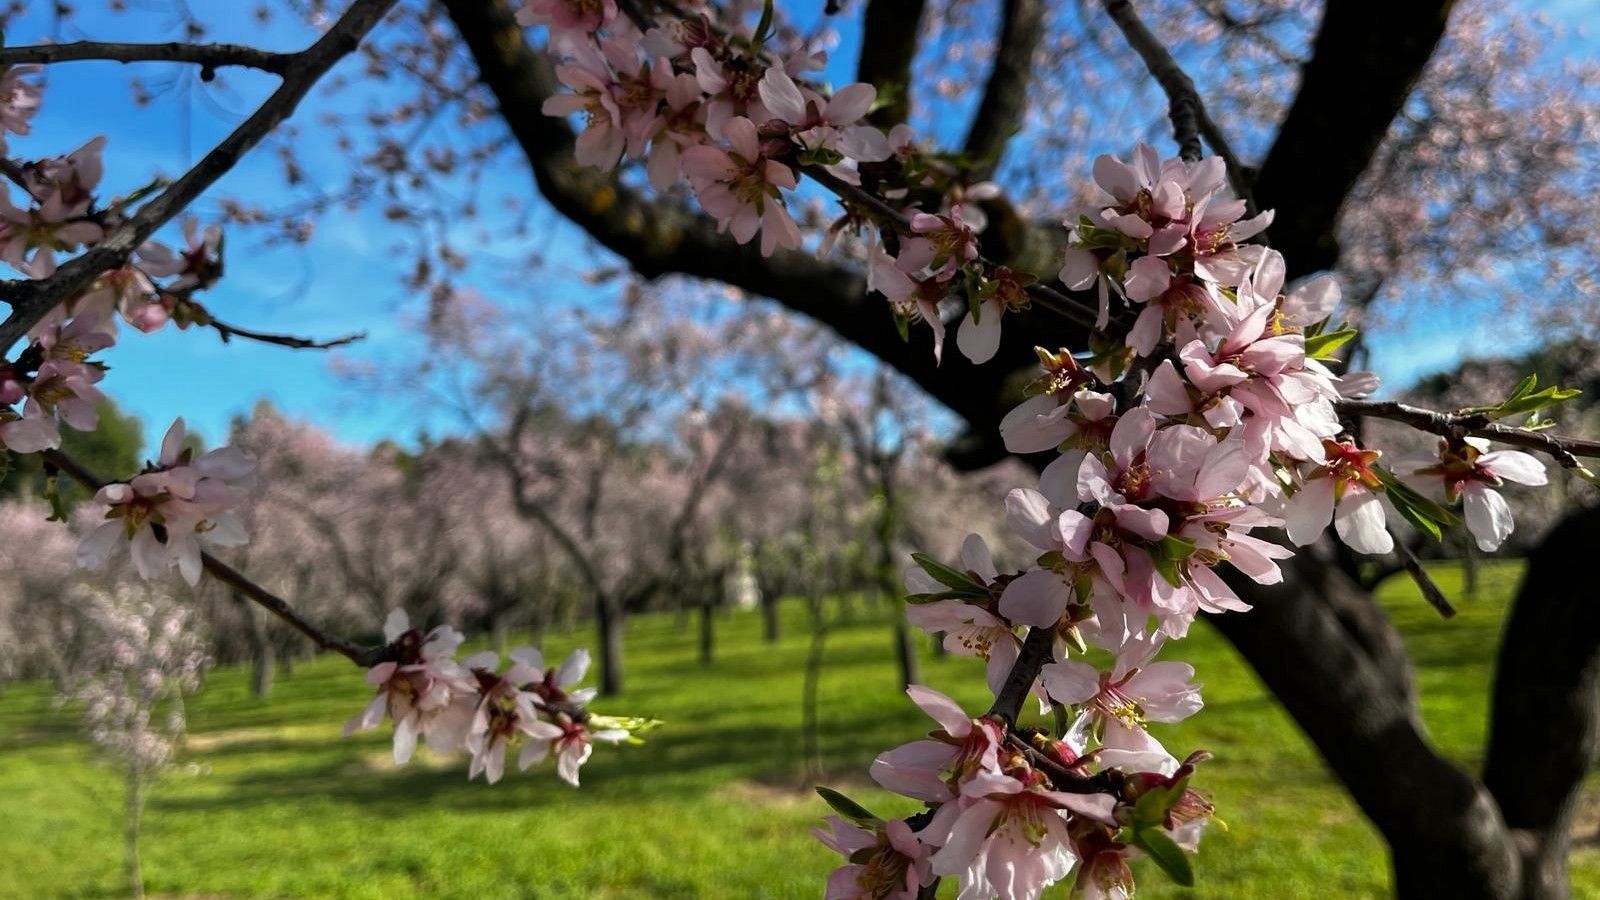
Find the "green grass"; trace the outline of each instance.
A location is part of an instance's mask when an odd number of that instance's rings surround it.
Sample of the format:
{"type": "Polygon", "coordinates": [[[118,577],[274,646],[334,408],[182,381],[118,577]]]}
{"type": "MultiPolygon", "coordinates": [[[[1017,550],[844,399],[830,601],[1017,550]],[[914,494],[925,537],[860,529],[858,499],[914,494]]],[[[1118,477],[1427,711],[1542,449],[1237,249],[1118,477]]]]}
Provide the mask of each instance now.
{"type": "MultiPolygon", "coordinates": [[[[815,897],[835,859],[806,833],[825,809],[799,785],[801,675],[807,637],[800,604],[787,604],[785,639],[775,646],[760,641],[758,616],[741,613],[718,621],[718,661],[708,669],[696,664],[693,626],[680,630],[672,617],[640,617],[629,624],[626,695],[600,705],[603,711],[657,716],[669,722],[642,747],[598,748],[575,792],[546,769],[509,776],[497,787],[466,781],[464,761],[422,757],[404,770],[388,765],[386,734],[340,739],[339,728],[368,698],[360,673],[338,658],[299,667],[264,704],[249,697],[244,671],[217,670],[191,706],[192,739],[182,767],[154,787],[142,842],[147,886],[158,897],[498,898],[503,897],[815,897]]],[[[1229,830],[1212,829],[1197,860],[1199,888],[1180,892],[1143,869],[1141,897],[1263,898],[1384,896],[1386,863],[1381,843],[1289,720],[1225,643],[1203,628],[1180,648],[1206,684],[1207,710],[1160,735],[1177,754],[1201,746],[1218,754],[1201,776],[1229,830]]],[[[71,711],[52,711],[47,688],[21,684],[0,700],[0,898],[122,897],[119,789],[114,772],[96,764],[71,711]]],[[[1379,591],[1415,656],[1428,728],[1441,749],[1475,767],[1482,744],[1492,653],[1518,569],[1511,564],[1486,568],[1481,600],[1461,600],[1461,616],[1444,622],[1402,580],[1379,591]]],[[[863,773],[873,754],[925,732],[928,723],[897,689],[885,613],[860,606],[855,621],[831,632],[822,687],[824,761],[831,781],[881,813],[910,813],[914,804],[868,787],[863,773]]],[[[973,660],[924,656],[924,680],[976,708],[986,699],[973,660]]],[[[1578,895],[1600,895],[1600,853],[1582,849],[1573,861],[1578,895]]],[[[559,654],[588,636],[552,635],[546,650],[559,654]]],[[[1459,572],[1445,567],[1439,580],[1458,597],[1459,572]]]]}

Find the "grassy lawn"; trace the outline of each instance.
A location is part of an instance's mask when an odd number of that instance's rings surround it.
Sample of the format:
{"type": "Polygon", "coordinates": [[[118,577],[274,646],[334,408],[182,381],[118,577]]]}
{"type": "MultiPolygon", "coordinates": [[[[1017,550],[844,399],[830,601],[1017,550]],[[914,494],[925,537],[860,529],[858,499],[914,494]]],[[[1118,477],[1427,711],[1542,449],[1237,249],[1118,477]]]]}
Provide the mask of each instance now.
{"type": "MultiPolygon", "coordinates": [[[[192,737],[182,766],[154,789],[146,816],[143,869],[152,895],[179,897],[509,898],[514,897],[816,897],[835,858],[807,835],[824,806],[799,786],[801,677],[807,639],[801,605],[787,603],[785,638],[776,646],[761,642],[759,616],[741,613],[719,621],[717,663],[706,669],[695,662],[694,632],[668,617],[639,618],[629,624],[626,694],[599,710],[667,719],[644,747],[598,748],[575,792],[546,769],[509,776],[497,787],[466,781],[464,760],[420,757],[407,769],[391,767],[385,733],[341,740],[339,728],[369,697],[360,673],[341,659],[323,659],[280,679],[270,702],[250,698],[244,671],[217,670],[191,706],[192,737]]],[[[1206,685],[1207,710],[1182,726],[1156,726],[1174,753],[1205,746],[1217,755],[1197,783],[1212,792],[1228,831],[1212,830],[1197,861],[1199,889],[1177,891],[1152,870],[1141,872],[1142,897],[1262,898],[1383,896],[1387,866],[1380,843],[1298,732],[1233,651],[1203,629],[1181,648],[1206,685]]],[[[96,764],[71,711],[52,711],[49,689],[22,684],[0,698],[0,898],[122,897],[119,789],[114,773],[96,764]]],[[[1429,732],[1447,753],[1475,767],[1481,751],[1492,653],[1518,569],[1508,564],[1486,568],[1480,600],[1460,600],[1461,616],[1441,621],[1403,580],[1379,592],[1414,653],[1429,732]]],[[[831,631],[822,688],[824,761],[831,781],[881,813],[910,813],[914,805],[865,786],[864,771],[873,754],[925,732],[927,722],[897,689],[885,612],[860,606],[854,620],[831,631]]],[[[984,685],[973,660],[924,657],[924,680],[978,709],[984,685]]],[[[1600,853],[1585,848],[1573,859],[1578,896],[1600,896],[1600,853]]],[[[546,651],[562,652],[588,636],[552,635],[546,651]]],[[[1444,588],[1458,598],[1459,573],[1441,569],[1444,588]]]]}

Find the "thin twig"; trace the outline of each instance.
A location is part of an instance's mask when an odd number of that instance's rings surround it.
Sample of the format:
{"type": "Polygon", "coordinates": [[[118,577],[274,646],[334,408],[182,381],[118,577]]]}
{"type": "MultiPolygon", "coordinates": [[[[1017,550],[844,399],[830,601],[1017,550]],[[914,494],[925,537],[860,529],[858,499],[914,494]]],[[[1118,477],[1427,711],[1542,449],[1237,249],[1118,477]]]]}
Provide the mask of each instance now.
{"type": "Polygon", "coordinates": [[[1444,413],[1393,401],[1340,400],[1336,402],[1337,411],[1345,415],[1397,421],[1422,431],[1455,438],[1475,436],[1546,453],[1568,468],[1584,468],[1578,458],[1600,458],[1600,441],[1572,438],[1500,424],[1481,414],[1473,413],[1444,413]]]}
{"type": "Polygon", "coordinates": [[[0,48],[0,65],[33,64],[51,64],[64,62],[98,60],[124,63],[161,61],[196,64],[208,69],[223,67],[239,67],[252,68],[279,75],[287,74],[299,54],[273,52],[247,46],[231,44],[192,44],[180,42],[147,43],[129,43],[78,41],[65,43],[0,48]]]}
{"type": "Polygon", "coordinates": [[[1245,200],[1250,215],[1256,211],[1248,176],[1221,130],[1209,116],[1192,79],[1186,74],[1163,44],[1145,24],[1129,0],[1103,0],[1106,11],[1122,32],[1131,48],[1140,56],[1149,72],[1168,96],[1170,116],[1182,158],[1190,162],[1197,162],[1202,156],[1201,137],[1224,162],[1229,179],[1239,197],[1245,200]]]}
{"type": "MultiPolygon", "coordinates": [[[[365,646],[324,631],[299,614],[288,602],[210,554],[202,553],[202,568],[215,579],[265,608],[307,637],[321,649],[337,652],[361,667],[370,667],[388,658],[389,648],[385,646],[365,646]]],[[[106,481],[60,450],[45,450],[40,455],[45,462],[92,490],[97,490],[106,485],[106,481]]]]}
{"type": "Polygon", "coordinates": [[[1395,551],[1403,566],[1416,584],[1424,597],[1444,618],[1451,618],[1456,614],[1456,610],[1411,549],[1391,528],[1390,533],[1394,543],[1395,551]]]}
{"type": "Polygon", "coordinates": [[[236,326],[212,318],[206,323],[218,332],[225,344],[235,337],[295,349],[326,350],[355,343],[366,339],[367,332],[361,331],[326,340],[318,340],[289,335],[261,332],[236,326]]]}
{"type": "Polygon", "coordinates": [[[384,16],[397,0],[356,0],[327,33],[305,50],[295,54],[281,85],[251,116],[192,168],[96,245],[65,264],[50,278],[37,281],[13,281],[0,283],[0,298],[13,308],[0,327],[0,352],[9,347],[58,304],[86,289],[102,272],[122,266],[134,250],[161,226],[184,209],[295,110],[296,106],[325,73],[357,47],[362,37],[384,16]]]}

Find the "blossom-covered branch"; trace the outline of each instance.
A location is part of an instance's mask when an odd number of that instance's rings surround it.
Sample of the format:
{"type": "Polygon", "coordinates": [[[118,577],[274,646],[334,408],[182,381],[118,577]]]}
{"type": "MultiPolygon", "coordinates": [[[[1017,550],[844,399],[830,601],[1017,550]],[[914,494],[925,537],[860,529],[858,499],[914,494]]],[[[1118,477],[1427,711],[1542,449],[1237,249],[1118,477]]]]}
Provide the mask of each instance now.
{"type": "Polygon", "coordinates": [[[162,225],[176,216],[294,111],[300,100],[335,64],[354,50],[361,39],[386,13],[395,0],[357,0],[316,43],[296,55],[279,88],[245,121],[187,172],[115,228],[103,234],[94,245],[43,280],[0,283],[0,300],[11,305],[11,312],[0,325],[0,348],[7,348],[63,302],[87,289],[104,272],[121,268],[138,247],[162,225]]]}

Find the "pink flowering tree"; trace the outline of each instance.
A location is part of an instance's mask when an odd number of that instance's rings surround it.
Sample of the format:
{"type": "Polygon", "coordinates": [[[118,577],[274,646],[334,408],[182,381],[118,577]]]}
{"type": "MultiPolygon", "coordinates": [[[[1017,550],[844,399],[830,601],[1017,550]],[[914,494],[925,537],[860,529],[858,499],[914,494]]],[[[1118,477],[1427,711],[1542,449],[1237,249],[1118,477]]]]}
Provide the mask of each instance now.
{"type": "MultiPolygon", "coordinates": [[[[772,4],[587,0],[353,0],[334,21],[312,3],[323,36],[297,54],[212,45],[78,44],[0,49],[0,128],[25,136],[42,100],[31,66],[89,58],[255,67],[282,77],[281,87],[190,171],[170,183],[103,190],[105,141],[7,161],[0,257],[20,274],[0,296],[11,310],[0,326],[0,443],[94,489],[98,521],[77,547],[85,566],[128,565],[144,579],[214,577],[316,643],[366,668],[375,693],[351,730],[392,720],[398,762],[423,743],[469,751],[471,778],[548,759],[572,784],[594,744],[626,741],[642,723],[590,712],[584,653],[550,666],[533,647],[456,659],[461,633],[396,609],[371,647],[336,635],[219,557],[249,542],[242,516],[256,464],[238,448],[194,449],[178,419],[145,469],[104,480],[59,450],[61,428],[94,429],[103,354],[122,333],[175,325],[305,349],[337,343],[254,331],[221,322],[202,304],[224,269],[221,230],[189,224],[180,250],[151,241],[376,28],[370,60],[407,59],[419,93],[374,128],[345,200],[383,195],[393,218],[426,229],[461,163],[456,148],[426,148],[419,164],[388,130],[469,96],[473,123],[495,102],[503,126],[465,156],[484,167],[519,149],[547,202],[647,279],[671,273],[714,279],[812,316],[906,375],[972,426],[952,455],[971,466],[1021,454],[1038,472],[1006,493],[1002,509],[1024,564],[1003,570],[981,536],[952,553],[916,554],[903,576],[912,614],[984,660],[993,702],[971,711],[918,684],[907,692],[937,727],[875,760],[872,777],[922,810],[886,819],[831,791],[836,817],[818,837],[847,858],[826,889],[832,897],[918,897],[950,878],[963,896],[1029,898],[1058,883],[1083,896],[1130,896],[1135,856],[1185,885],[1210,815],[1201,748],[1167,748],[1149,726],[1200,714],[1201,690],[1178,648],[1197,617],[1211,618],[1279,695],[1391,846],[1396,889],[1403,896],[1562,897],[1574,795],[1591,761],[1600,627],[1572,627],[1586,612],[1550,599],[1551,567],[1583,547],[1566,526],[1538,553],[1501,647],[1494,722],[1482,779],[1440,756],[1421,732],[1407,662],[1393,629],[1348,573],[1357,559],[1395,554],[1446,616],[1452,609],[1395,533],[1401,522],[1433,539],[1463,528],[1479,548],[1498,547],[1516,528],[1507,493],[1590,473],[1600,443],[1545,428],[1540,418],[1573,395],[1535,379],[1447,410],[1369,398],[1377,378],[1353,367],[1369,302],[1426,285],[1520,286],[1521,268],[1492,262],[1540,253],[1541,284],[1592,295],[1593,209],[1594,67],[1540,65],[1539,33],[1484,4],[1282,3],[1243,20],[1217,4],[1169,4],[1155,32],[1128,0],[1085,5],[1009,0],[981,27],[968,3],[865,0],[856,80],[830,89],[824,40],[772,4]],[[959,150],[920,106],[923,87],[952,94],[983,80],[983,91],[959,150]],[[1378,419],[1437,438],[1427,459],[1401,461],[1361,426],[1378,419]],[[1130,87],[1106,116],[1073,107],[1111,83],[1130,87]],[[1171,130],[1172,152],[1138,141],[1171,130]],[[1085,67],[1081,48],[1115,61],[1085,67]]],[[[626,355],[579,410],[524,402],[527,383],[560,392],[594,383],[584,366],[481,365],[497,427],[490,442],[529,518],[554,523],[547,496],[526,502],[528,481],[548,475],[524,450],[586,421],[578,451],[623,448],[640,381],[707,390],[723,382],[708,341],[626,355]]],[[[619,613],[592,554],[605,535],[546,526],[598,598],[603,659],[614,660],[619,613]]],[[[464,257],[448,237],[424,252],[411,279],[447,321],[464,257]]],[[[695,457],[708,484],[721,451],[695,457]]],[[[233,205],[229,223],[273,218],[233,205]]]]}

